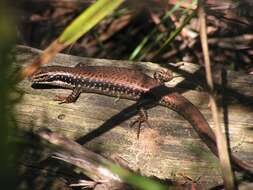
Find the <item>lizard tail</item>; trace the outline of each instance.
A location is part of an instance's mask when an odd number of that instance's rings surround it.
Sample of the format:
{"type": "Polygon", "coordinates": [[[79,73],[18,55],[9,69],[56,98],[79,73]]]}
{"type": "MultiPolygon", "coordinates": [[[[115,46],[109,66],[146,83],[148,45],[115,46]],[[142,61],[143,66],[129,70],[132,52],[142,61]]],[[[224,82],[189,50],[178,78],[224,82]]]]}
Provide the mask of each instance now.
{"type": "MultiPolygon", "coordinates": [[[[169,108],[175,111],[184,117],[193,127],[200,137],[206,144],[214,154],[218,157],[218,153],[215,135],[213,131],[210,127],[206,120],[199,110],[189,101],[181,95],[177,93],[173,93],[165,96],[161,99],[160,103],[161,105],[169,108]]],[[[247,173],[252,175],[253,173],[253,166],[250,165],[244,162],[235,156],[231,154],[231,161],[234,168],[234,169],[243,171],[247,173]]]]}

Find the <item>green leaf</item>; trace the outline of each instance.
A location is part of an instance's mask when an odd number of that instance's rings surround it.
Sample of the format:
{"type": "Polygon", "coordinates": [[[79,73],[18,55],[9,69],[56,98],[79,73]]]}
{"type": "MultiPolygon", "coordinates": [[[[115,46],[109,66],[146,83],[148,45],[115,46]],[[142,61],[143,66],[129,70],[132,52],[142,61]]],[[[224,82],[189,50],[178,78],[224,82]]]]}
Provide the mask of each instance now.
{"type": "Polygon", "coordinates": [[[142,176],[135,174],[118,166],[114,165],[109,166],[109,168],[118,175],[127,183],[134,186],[139,189],[144,190],[165,190],[169,188],[166,186],[152,179],[142,176]]]}
{"type": "Polygon", "coordinates": [[[97,2],[92,5],[88,8],[70,24],[61,35],[59,38],[59,42],[68,45],[75,42],[78,39],[93,27],[106,16],[108,15],[122,3],[123,3],[123,0],[98,0],[97,2]]]}
{"type": "MultiPolygon", "coordinates": [[[[139,43],[137,47],[134,49],[129,58],[129,60],[140,60],[144,57],[145,57],[148,52],[163,39],[166,34],[167,33],[161,33],[157,34],[158,30],[158,27],[155,27],[149,34],[142,39],[141,43],[139,43]],[[153,40],[155,41],[150,41],[152,37],[154,37],[155,36],[157,37],[153,40]],[[149,41],[149,45],[148,43],[149,41]],[[146,45],[146,49],[145,47],[146,45]]],[[[161,24],[165,22],[174,12],[180,9],[181,4],[185,2],[187,0],[180,0],[169,10],[165,13],[165,14],[161,19],[161,24]]],[[[190,5],[192,6],[197,4],[197,0],[193,0],[191,4],[190,5]]],[[[184,9],[185,13],[186,15],[189,10],[188,9],[184,9]]],[[[169,39],[171,40],[175,39],[173,38],[169,39]]],[[[174,33],[177,34],[179,33],[174,33]]]]}

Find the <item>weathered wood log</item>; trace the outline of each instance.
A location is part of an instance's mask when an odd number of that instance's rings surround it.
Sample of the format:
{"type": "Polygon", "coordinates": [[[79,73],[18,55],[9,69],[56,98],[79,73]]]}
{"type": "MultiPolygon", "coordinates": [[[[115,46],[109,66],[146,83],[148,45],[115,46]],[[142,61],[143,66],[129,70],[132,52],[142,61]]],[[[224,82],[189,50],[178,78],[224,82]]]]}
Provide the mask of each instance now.
{"type": "MultiPolygon", "coordinates": [[[[63,161],[71,164],[79,169],[88,177],[92,180],[88,180],[90,181],[80,179],[77,184],[71,184],[70,186],[88,187],[96,190],[101,189],[107,190],[130,189],[125,183],[122,176],[116,174],[111,171],[110,166],[113,166],[115,164],[113,162],[107,159],[102,156],[91,151],[74,141],[61,135],[62,134],[52,132],[48,129],[43,128],[35,132],[39,137],[48,142],[52,145],[53,153],[52,157],[63,161]]],[[[124,170],[128,172],[130,171],[124,170]]]]}
{"type": "MultiPolygon", "coordinates": [[[[149,176],[153,176],[163,179],[186,180],[182,176],[182,174],[189,176],[194,179],[200,178],[198,182],[201,187],[214,187],[222,182],[217,160],[211,153],[197,135],[188,122],[176,113],[160,106],[153,108],[148,111],[150,124],[152,128],[145,127],[141,129],[140,139],[136,139],[136,129],[128,127],[130,120],[126,121],[115,127],[106,125],[106,130],[102,125],[112,117],[127,107],[131,106],[135,102],[94,94],[82,93],[76,103],[66,104],[59,104],[53,100],[55,95],[68,95],[71,91],[64,89],[55,88],[45,89],[38,89],[32,88],[31,84],[27,79],[19,83],[18,88],[24,91],[22,101],[17,105],[16,110],[18,118],[19,127],[25,130],[33,130],[43,127],[47,127],[72,139],[78,139],[85,144],[85,146],[108,157],[112,155],[116,155],[126,160],[130,168],[140,171],[144,175],[149,176]],[[100,129],[101,135],[94,135],[91,131],[100,129]]],[[[220,97],[220,122],[225,123],[229,137],[231,150],[241,159],[253,164],[253,76],[238,72],[228,71],[222,81],[219,72],[215,72],[216,86],[219,90],[224,91],[225,97],[220,97]],[[224,87],[224,80],[226,84],[224,87]]],[[[169,69],[173,71],[173,75],[177,77],[166,85],[173,86],[177,85],[183,93],[183,95],[199,108],[209,123],[212,128],[213,126],[212,116],[208,107],[208,95],[204,92],[197,91],[204,82],[201,69],[196,65],[188,63],[176,67],[171,64],[163,64],[169,69]]],[[[149,62],[135,62],[100,59],[84,58],[62,54],[58,54],[50,65],[56,65],[73,66],[80,62],[90,65],[114,65],[120,67],[130,67],[134,69],[139,69],[148,74],[152,74],[155,71],[163,69],[160,65],[149,62]]],[[[25,47],[17,47],[14,53],[17,65],[22,66],[26,65],[32,61],[41,51],[25,47]]]]}

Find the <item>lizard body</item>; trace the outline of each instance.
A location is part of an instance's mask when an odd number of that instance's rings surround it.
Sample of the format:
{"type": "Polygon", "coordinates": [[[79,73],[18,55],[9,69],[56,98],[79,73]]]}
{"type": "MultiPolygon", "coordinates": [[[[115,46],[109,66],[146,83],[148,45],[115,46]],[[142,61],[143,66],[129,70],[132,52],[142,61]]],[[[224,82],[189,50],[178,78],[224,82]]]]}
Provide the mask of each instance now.
{"type": "MultiPolygon", "coordinates": [[[[30,77],[31,82],[36,83],[53,85],[73,89],[72,93],[67,98],[61,99],[67,103],[76,101],[81,92],[85,92],[101,94],[109,96],[118,97],[138,101],[143,95],[150,94],[150,97],[157,98],[157,103],[162,106],[164,106],[175,111],[186,119],[193,127],[200,137],[217,157],[218,153],[216,142],[216,138],[212,130],[204,117],[198,109],[188,100],[178,93],[167,87],[157,80],[139,71],[124,68],[103,66],[86,66],[83,64],[79,64],[75,67],[50,66],[41,68],[30,77]],[[167,94],[161,95],[161,91],[155,91],[160,88],[166,91],[167,94]]],[[[238,169],[250,174],[253,174],[253,167],[242,161],[233,155],[231,155],[231,160],[235,169],[238,169]]]]}

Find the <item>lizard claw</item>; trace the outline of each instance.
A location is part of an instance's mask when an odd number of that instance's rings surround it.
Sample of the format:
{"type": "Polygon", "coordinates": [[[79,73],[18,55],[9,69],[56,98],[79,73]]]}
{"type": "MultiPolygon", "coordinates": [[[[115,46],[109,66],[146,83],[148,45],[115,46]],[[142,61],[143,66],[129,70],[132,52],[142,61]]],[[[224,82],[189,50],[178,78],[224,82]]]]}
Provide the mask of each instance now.
{"type": "Polygon", "coordinates": [[[59,104],[68,103],[67,98],[67,97],[59,95],[56,95],[54,99],[52,100],[57,101],[58,101],[59,104]]]}
{"type": "Polygon", "coordinates": [[[145,111],[142,107],[139,111],[139,117],[138,117],[128,125],[132,128],[132,126],[133,128],[136,123],[137,125],[137,139],[139,139],[141,127],[143,123],[144,125],[144,122],[146,126],[151,127],[150,123],[148,121],[148,116],[146,110],[145,111]]]}

